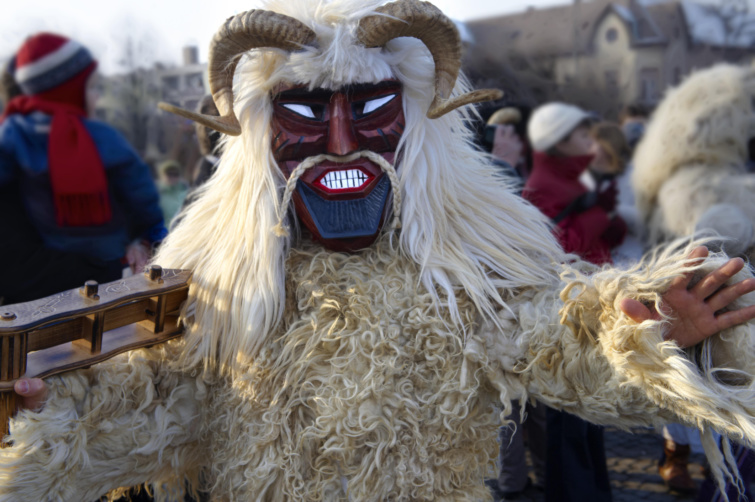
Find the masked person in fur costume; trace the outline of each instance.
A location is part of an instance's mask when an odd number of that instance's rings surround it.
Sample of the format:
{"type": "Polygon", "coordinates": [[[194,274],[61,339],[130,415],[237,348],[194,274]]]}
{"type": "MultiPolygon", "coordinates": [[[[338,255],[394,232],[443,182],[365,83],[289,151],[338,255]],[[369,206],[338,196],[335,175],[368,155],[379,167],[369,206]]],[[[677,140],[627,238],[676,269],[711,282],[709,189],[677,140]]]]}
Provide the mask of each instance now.
{"type": "Polygon", "coordinates": [[[635,191],[637,208],[646,225],[651,245],[699,231],[719,236],[719,244],[728,254],[754,258],[755,236],[755,175],[748,171],[755,132],[755,116],[752,105],[755,94],[755,69],[722,64],[693,74],[678,87],[669,92],[657,109],[635,154],[632,181],[635,191]]]}
{"type": "Polygon", "coordinates": [[[754,279],[742,269],[742,261],[707,255],[705,248],[668,250],[628,272],[597,268],[563,255],[539,211],[513,194],[474,145],[465,104],[498,96],[494,91],[472,92],[457,78],[461,47],[455,25],[429,4],[412,0],[392,2],[285,0],[230,18],[212,41],[209,76],[220,118],[179,112],[229,135],[220,165],[159,252],[160,265],[194,270],[182,341],[140,351],[45,381],[46,397],[39,399],[40,380],[22,380],[16,389],[32,399],[11,423],[11,447],[0,451],[0,500],[89,500],[140,483],[150,483],[160,500],[177,500],[187,485],[208,492],[212,500],[490,500],[483,481],[496,456],[500,402],[509,413],[512,400],[532,398],[598,423],[626,427],[678,420],[701,427],[719,480],[727,464],[712,440],[713,429],[751,445],[755,438],[755,341],[752,324],[754,279]]]}

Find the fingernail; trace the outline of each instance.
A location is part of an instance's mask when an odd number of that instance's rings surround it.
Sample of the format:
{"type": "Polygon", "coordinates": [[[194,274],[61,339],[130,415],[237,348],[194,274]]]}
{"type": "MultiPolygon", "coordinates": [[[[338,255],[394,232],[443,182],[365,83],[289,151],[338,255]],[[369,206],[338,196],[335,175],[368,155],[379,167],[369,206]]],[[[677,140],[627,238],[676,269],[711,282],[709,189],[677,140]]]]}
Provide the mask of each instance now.
{"type": "Polygon", "coordinates": [[[19,382],[19,392],[22,393],[27,393],[29,390],[29,385],[27,381],[23,380],[19,382]]]}

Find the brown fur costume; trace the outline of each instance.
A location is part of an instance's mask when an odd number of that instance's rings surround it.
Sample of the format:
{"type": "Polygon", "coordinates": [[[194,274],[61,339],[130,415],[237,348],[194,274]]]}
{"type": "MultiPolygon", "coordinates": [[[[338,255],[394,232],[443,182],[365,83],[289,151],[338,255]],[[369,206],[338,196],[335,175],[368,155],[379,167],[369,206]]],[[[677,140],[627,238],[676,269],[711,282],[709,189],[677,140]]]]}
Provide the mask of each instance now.
{"type": "MultiPolygon", "coordinates": [[[[673,280],[691,269],[687,249],[672,249],[627,272],[574,262],[560,251],[543,216],[494,175],[487,157],[474,148],[466,111],[460,110],[430,121],[426,115],[433,93],[434,63],[420,41],[404,38],[391,41],[385,49],[367,49],[354,44],[354,25],[380,2],[288,0],[270,3],[270,8],[305,21],[318,33],[318,43],[299,52],[251,51],[238,67],[234,92],[243,134],[227,139],[221,164],[160,250],[158,263],[195,271],[184,318],[188,332],[182,341],[124,355],[88,369],[48,379],[50,395],[42,411],[22,411],[11,424],[12,448],[0,450],[0,501],[82,501],[147,481],[161,500],[179,501],[187,482],[219,501],[490,500],[483,481],[496,453],[495,434],[513,399],[536,399],[598,423],[627,427],[679,420],[702,428],[709,439],[713,428],[750,444],[755,440],[754,343],[752,322],[725,331],[686,351],[662,339],[666,321],[631,322],[617,307],[624,296],[655,303],[673,280]],[[394,190],[400,190],[401,229],[388,228],[373,246],[350,255],[326,250],[303,235],[272,232],[288,208],[280,206],[285,182],[270,153],[270,93],[281,81],[337,88],[355,82],[377,82],[394,77],[402,83],[406,122],[394,190]]],[[[710,438],[706,443],[715,472],[721,480],[724,460],[710,438]]],[[[726,260],[714,255],[696,266],[702,274],[726,260]]],[[[468,90],[461,80],[454,93],[468,90]]]]}

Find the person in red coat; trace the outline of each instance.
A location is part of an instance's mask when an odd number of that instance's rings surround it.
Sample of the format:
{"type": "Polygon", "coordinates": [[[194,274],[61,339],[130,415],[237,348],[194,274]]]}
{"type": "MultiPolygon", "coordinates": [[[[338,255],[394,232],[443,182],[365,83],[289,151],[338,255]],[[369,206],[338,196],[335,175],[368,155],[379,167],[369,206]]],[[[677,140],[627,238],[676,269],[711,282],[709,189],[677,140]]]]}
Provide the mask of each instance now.
{"type": "MultiPolygon", "coordinates": [[[[611,263],[611,249],[621,243],[626,232],[626,224],[615,213],[617,193],[615,185],[599,192],[590,190],[580,182],[580,175],[591,165],[595,145],[590,133],[590,116],[578,107],[562,103],[549,103],[535,110],[528,125],[528,135],[534,152],[532,171],[522,192],[523,197],[531,202],[554,223],[554,231],[565,251],[576,254],[586,260],[599,265],[611,263]]],[[[572,502],[588,500],[595,502],[611,502],[612,498],[606,462],[602,428],[588,423],[574,415],[547,408],[545,495],[546,502],[572,502]]]]}
{"type": "Polygon", "coordinates": [[[563,249],[593,263],[600,265],[611,262],[611,249],[621,244],[626,232],[626,224],[615,212],[617,193],[615,184],[600,192],[592,192],[579,181],[580,176],[589,166],[593,159],[594,141],[590,134],[590,116],[578,107],[561,103],[550,103],[536,109],[528,125],[528,134],[534,151],[532,172],[525,185],[522,195],[536,206],[554,222],[556,234],[563,249]]]}

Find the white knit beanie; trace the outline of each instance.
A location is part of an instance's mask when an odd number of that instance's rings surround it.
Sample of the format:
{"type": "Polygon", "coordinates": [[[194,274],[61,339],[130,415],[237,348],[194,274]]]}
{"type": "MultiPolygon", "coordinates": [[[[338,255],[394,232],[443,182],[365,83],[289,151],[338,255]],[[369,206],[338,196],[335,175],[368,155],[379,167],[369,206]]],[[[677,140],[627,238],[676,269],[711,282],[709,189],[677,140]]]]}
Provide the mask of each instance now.
{"type": "Polygon", "coordinates": [[[533,113],[528,124],[528,136],[533,149],[539,152],[545,152],[563,140],[583,121],[590,118],[589,114],[576,106],[557,102],[553,102],[538,107],[533,113]]]}

